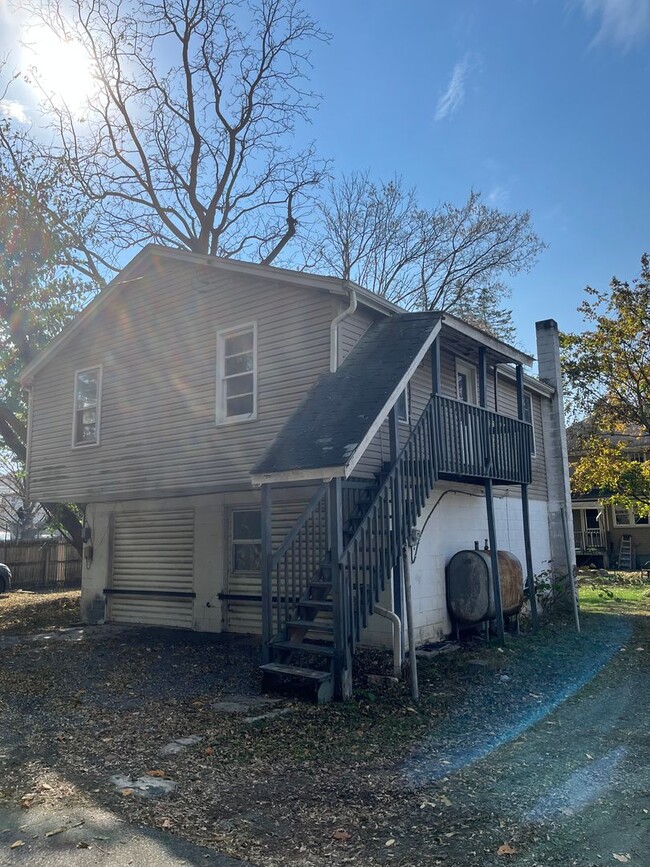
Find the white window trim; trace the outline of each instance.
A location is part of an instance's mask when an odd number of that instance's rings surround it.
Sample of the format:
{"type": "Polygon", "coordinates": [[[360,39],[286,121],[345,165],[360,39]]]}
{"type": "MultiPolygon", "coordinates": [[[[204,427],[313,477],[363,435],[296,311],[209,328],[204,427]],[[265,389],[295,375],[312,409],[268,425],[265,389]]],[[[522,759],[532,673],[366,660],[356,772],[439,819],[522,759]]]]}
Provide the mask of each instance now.
{"type": "Polygon", "coordinates": [[[101,435],[101,419],[102,397],[103,371],[103,365],[95,365],[75,370],[74,380],[73,403],[72,426],[72,448],[79,449],[83,449],[95,447],[100,445],[101,435]],[[77,383],[79,375],[93,370],[98,370],[97,385],[97,409],[96,407],[97,419],[96,425],[97,431],[97,436],[95,442],[76,442],[77,397],[77,383]]]}
{"type": "Polygon", "coordinates": [[[530,402],[530,415],[532,430],[532,448],[531,455],[534,459],[537,455],[536,448],[535,423],[535,414],[534,401],[532,393],[526,390],[524,393],[524,401],[529,400],[530,402]]]}
{"type": "Polygon", "coordinates": [[[458,392],[458,374],[461,373],[467,375],[469,380],[473,381],[474,387],[474,401],[470,400],[468,405],[478,405],[478,372],[476,366],[457,356],[455,358],[455,379],[456,399],[462,400],[458,392]]]}
{"type": "Polygon", "coordinates": [[[258,398],[257,390],[258,386],[257,339],[257,322],[250,322],[244,324],[223,329],[217,331],[216,393],[216,424],[219,426],[240,423],[246,421],[252,421],[257,419],[258,398]],[[224,367],[224,351],[226,338],[249,331],[253,331],[253,413],[242,415],[226,417],[226,394],[223,375],[224,367]]]}
{"type": "Polygon", "coordinates": [[[623,528],[650,528],[650,520],[646,523],[636,523],[634,509],[627,509],[628,523],[623,524],[616,522],[616,506],[612,505],[611,508],[612,529],[623,528]]]}
{"type": "MultiPolygon", "coordinates": [[[[399,417],[399,411],[396,404],[396,409],[397,419],[399,423],[404,424],[409,424],[411,415],[410,400],[410,383],[407,383],[403,392],[402,393],[405,397],[405,403],[406,413],[405,417],[399,417]]],[[[398,403],[401,398],[401,394],[398,403]]]]}

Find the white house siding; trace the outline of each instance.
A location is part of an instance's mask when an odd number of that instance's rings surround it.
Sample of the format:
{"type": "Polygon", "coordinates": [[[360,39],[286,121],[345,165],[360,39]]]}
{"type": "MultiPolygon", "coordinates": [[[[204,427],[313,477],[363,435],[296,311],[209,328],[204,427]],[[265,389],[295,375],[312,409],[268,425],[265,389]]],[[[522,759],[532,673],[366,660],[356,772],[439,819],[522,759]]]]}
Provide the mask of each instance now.
{"type": "MultiPolygon", "coordinates": [[[[451,632],[452,626],[447,610],[445,583],[445,568],[452,556],[460,550],[472,549],[476,540],[482,548],[488,535],[485,499],[481,488],[464,485],[438,484],[434,490],[418,523],[421,530],[433,507],[443,493],[447,491],[424,528],[415,561],[411,566],[411,577],[416,643],[440,640],[451,632]]],[[[495,507],[496,529],[499,549],[512,552],[520,559],[525,579],[525,555],[521,503],[520,498],[509,493],[504,497],[499,489],[495,489],[495,507]]],[[[550,552],[548,518],[546,504],[540,501],[530,501],[530,509],[533,567],[536,575],[549,569],[550,552]]],[[[390,631],[385,622],[374,615],[364,636],[364,644],[385,644],[390,642],[390,631]]],[[[383,603],[389,606],[390,598],[388,594],[383,603]]]]}
{"type": "MultiPolygon", "coordinates": [[[[189,551],[190,573],[184,576],[183,590],[191,589],[196,595],[191,605],[191,614],[175,623],[171,622],[167,604],[161,606],[161,599],[138,597],[137,605],[131,605],[131,614],[138,606],[143,615],[137,622],[164,625],[182,625],[200,631],[221,632],[234,620],[227,601],[220,598],[220,594],[230,589],[228,585],[230,558],[229,517],[233,509],[260,508],[259,491],[241,491],[210,495],[90,504],[86,510],[86,518],[92,532],[93,558],[91,565],[84,564],[82,584],[82,620],[96,622],[111,618],[111,605],[106,606],[105,589],[113,587],[115,559],[115,528],[132,518],[135,525],[155,523],[159,515],[166,524],[175,515],[181,515],[186,530],[187,514],[193,513],[193,553],[189,551]]],[[[273,538],[274,549],[280,544],[312,495],[314,488],[297,487],[275,491],[273,538]]],[[[143,567],[143,581],[139,584],[136,564],[129,576],[128,586],[132,589],[146,587],[151,590],[150,571],[143,567]]],[[[234,611],[235,631],[249,631],[245,626],[251,619],[250,605],[247,611],[234,611]]],[[[123,602],[118,607],[118,615],[112,618],[117,621],[136,622],[130,616],[123,602]]],[[[255,587],[259,593],[260,579],[257,575],[255,587]]]]}
{"type": "Polygon", "coordinates": [[[338,307],[327,293],[205,269],[205,284],[196,281],[196,267],[154,259],[154,265],[113,294],[108,302],[36,376],[33,387],[29,472],[31,496],[38,500],[89,502],[205,492],[250,485],[249,472],[319,375],[329,367],[329,325],[338,307]],[[219,427],[215,422],[216,330],[257,322],[258,358],[258,419],[219,427]],[[74,377],[77,369],[103,365],[100,445],[71,448],[74,377]]]}

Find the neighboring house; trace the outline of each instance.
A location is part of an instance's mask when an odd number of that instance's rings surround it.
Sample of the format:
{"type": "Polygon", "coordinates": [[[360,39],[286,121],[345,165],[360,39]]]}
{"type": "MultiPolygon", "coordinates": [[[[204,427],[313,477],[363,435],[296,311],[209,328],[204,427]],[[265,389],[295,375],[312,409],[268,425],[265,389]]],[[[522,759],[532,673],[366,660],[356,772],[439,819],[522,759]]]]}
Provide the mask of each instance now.
{"type": "MultiPolygon", "coordinates": [[[[635,509],[612,505],[601,500],[597,490],[587,494],[572,494],[573,525],[577,564],[605,568],[640,569],[650,562],[650,524],[648,516],[640,515],[635,509]]],[[[630,460],[643,461],[650,459],[650,438],[631,428],[628,432],[612,435],[612,440],[625,442],[625,451],[630,460]]],[[[570,462],[581,457],[580,439],[590,432],[589,421],[575,422],[568,430],[569,456],[570,462]]]]}
{"type": "Polygon", "coordinates": [[[553,565],[563,575],[572,567],[570,502],[556,322],[538,323],[539,380],[522,374],[531,357],[445,313],[407,313],[368,291],[341,280],[150,246],[141,253],[20,376],[30,395],[28,477],[33,499],[85,503],[86,547],[82,597],[83,619],[261,634],[269,678],[287,669],[297,646],[308,661],[295,676],[315,681],[322,697],[351,692],[351,657],[357,643],[390,643],[390,622],[373,613],[375,602],[404,616],[401,548],[421,533],[410,567],[417,642],[439,640],[451,631],[445,596],[445,565],[454,553],[490,539],[491,550],[508,549],[520,558],[529,577],[553,565]]]}

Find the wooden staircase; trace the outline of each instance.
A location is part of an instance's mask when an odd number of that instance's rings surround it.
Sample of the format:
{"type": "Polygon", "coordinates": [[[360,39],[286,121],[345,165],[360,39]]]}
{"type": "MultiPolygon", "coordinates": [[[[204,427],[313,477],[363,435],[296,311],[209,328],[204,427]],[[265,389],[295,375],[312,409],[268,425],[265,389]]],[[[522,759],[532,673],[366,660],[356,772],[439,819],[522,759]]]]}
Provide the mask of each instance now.
{"type": "Polygon", "coordinates": [[[403,550],[437,479],[437,431],[432,397],[393,465],[384,465],[374,482],[333,480],[321,486],[278,550],[263,559],[262,591],[264,636],[263,689],[269,692],[295,686],[310,692],[319,703],[351,695],[351,662],[353,654],[394,569],[400,564],[403,550]]]}
{"type": "MultiPolygon", "coordinates": [[[[284,628],[269,642],[270,661],[260,666],[263,676],[262,691],[269,691],[293,684],[301,684],[305,691],[310,692],[318,703],[326,703],[334,697],[334,602],[332,598],[332,582],[331,553],[328,549],[327,557],[319,566],[315,575],[298,601],[289,620],[284,624],[284,628]]],[[[365,515],[390,466],[386,464],[382,472],[376,476],[375,481],[351,482],[358,495],[349,502],[342,534],[344,545],[348,544],[365,515]]]]}

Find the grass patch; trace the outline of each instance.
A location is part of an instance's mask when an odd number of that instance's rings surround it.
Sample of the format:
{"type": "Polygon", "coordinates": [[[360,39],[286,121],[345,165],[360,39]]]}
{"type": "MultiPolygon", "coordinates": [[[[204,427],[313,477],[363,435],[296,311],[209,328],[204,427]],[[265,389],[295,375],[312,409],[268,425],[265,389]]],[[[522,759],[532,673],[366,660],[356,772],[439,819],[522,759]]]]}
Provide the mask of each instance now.
{"type": "Polygon", "coordinates": [[[0,635],[11,633],[22,633],[66,627],[70,626],[80,620],[80,590],[69,590],[65,591],[41,591],[34,593],[19,591],[0,596],[0,635]]]}
{"type": "Polygon", "coordinates": [[[602,613],[622,615],[631,614],[650,616],[650,587],[641,585],[639,586],[611,583],[604,584],[592,583],[579,586],[579,597],[581,608],[586,611],[594,613],[602,613]]]}

